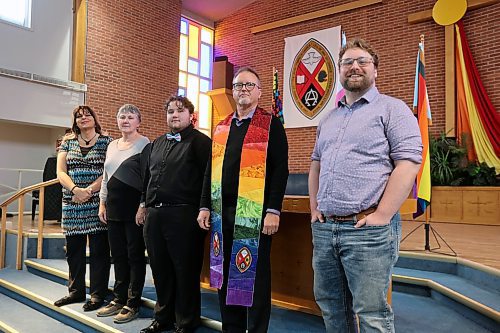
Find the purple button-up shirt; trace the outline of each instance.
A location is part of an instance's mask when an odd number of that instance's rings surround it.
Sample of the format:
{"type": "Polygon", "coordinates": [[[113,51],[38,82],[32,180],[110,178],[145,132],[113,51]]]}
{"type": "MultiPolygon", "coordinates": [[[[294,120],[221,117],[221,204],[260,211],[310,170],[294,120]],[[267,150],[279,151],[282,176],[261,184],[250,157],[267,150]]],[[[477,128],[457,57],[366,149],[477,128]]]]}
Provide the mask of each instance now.
{"type": "Polygon", "coordinates": [[[317,137],[311,160],[320,161],[319,189],[317,195],[318,209],[326,215],[345,216],[358,213],[379,203],[390,175],[394,168],[394,161],[401,160],[407,160],[421,164],[422,144],[419,128],[416,118],[408,107],[403,101],[379,93],[377,88],[373,87],[362,97],[350,106],[345,103],[345,97],[339,102],[338,107],[329,112],[320,122],[317,128],[317,137]]]}

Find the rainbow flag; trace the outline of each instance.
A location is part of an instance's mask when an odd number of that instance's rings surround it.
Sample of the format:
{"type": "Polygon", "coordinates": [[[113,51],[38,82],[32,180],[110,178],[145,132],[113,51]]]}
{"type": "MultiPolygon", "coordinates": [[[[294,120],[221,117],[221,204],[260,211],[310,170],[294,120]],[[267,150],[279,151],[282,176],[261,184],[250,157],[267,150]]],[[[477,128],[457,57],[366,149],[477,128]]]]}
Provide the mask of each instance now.
{"type": "Polygon", "coordinates": [[[423,41],[419,45],[419,49],[417,57],[413,107],[417,117],[423,144],[422,157],[422,163],[416,179],[416,183],[414,189],[414,196],[417,200],[417,210],[414,214],[414,218],[423,214],[430,202],[431,196],[430,158],[428,126],[432,124],[431,119],[431,113],[426,85],[424,47],[423,41]]]}
{"type": "Polygon", "coordinates": [[[281,122],[284,126],[283,105],[281,97],[279,90],[278,79],[278,72],[273,66],[273,85],[272,106],[272,111],[273,115],[280,119],[281,122]]]}
{"type": "MultiPolygon", "coordinates": [[[[337,107],[339,101],[345,96],[345,91],[344,89],[340,84],[339,87],[338,91],[336,95],[335,103],[335,107],[337,107]]],[[[347,44],[346,35],[344,31],[342,31],[341,36],[341,47],[343,47],[347,44]]],[[[339,75],[340,70],[339,68],[337,75],[339,75]]]]}

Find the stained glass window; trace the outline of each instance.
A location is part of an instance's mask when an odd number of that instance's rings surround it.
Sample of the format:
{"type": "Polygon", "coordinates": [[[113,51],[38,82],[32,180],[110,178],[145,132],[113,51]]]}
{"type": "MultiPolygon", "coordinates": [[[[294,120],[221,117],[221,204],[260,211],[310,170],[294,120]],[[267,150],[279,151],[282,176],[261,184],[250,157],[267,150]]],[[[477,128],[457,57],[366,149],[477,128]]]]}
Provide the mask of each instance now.
{"type": "Polygon", "coordinates": [[[213,30],[188,19],[182,16],[180,26],[179,81],[179,88],[178,93],[189,98],[195,107],[195,111],[198,115],[198,120],[196,125],[199,130],[210,136],[211,132],[211,125],[212,103],[211,98],[206,93],[211,89],[212,79],[213,45],[213,30]]]}

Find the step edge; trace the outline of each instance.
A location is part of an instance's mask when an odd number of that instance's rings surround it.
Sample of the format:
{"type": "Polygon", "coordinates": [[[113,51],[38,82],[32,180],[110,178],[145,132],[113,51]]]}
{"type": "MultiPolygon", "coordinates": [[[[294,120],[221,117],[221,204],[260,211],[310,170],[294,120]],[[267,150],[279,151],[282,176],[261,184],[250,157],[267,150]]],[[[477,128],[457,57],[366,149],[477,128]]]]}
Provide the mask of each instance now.
{"type": "Polygon", "coordinates": [[[81,323],[89,327],[97,330],[101,332],[112,333],[122,333],[122,331],[116,329],[101,322],[97,320],[81,314],[78,312],[71,309],[64,308],[55,306],[52,301],[35,293],[28,290],[3,279],[4,278],[0,278],[0,285],[5,288],[24,297],[45,307],[55,312],[57,312],[81,323]]]}
{"type": "MultiPolygon", "coordinates": [[[[52,274],[56,276],[61,278],[68,279],[70,274],[58,269],[29,260],[25,260],[26,265],[44,272],[47,273],[52,274]]],[[[222,322],[203,316],[199,316],[204,326],[215,330],[222,331],[222,322]]],[[[150,299],[141,296],[142,301],[144,306],[150,309],[154,309],[156,302],[150,299]]],[[[86,279],[86,287],[89,287],[90,281],[86,279]]],[[[111,290],[113,288],[108,288],[111,290]]]]}
{"type": "Polygon", "coordinates": [[[4,332],[5,333],[21,333],[4,322],[2,321],[0,321],[0,330],[4,332]]]}
{"type": "Polygon", "coordinates": [[[408,251],[400,251],[399,254],[400,257],[416,259],[437,261],[440,262],[453,263],[461,265],[475,269],[495,276],[500,278],[500,269],[499,269],[459,257],[449,256],[440,254],[428,253],[423,253],[408,251]]]}
{"type": "MultiPolygon", "coordinates": [[[[44,234],[43,238],[54,239],[63,239],[66,237],[62,234],[58,233],[48,233],[44,234]]],[[[26,231],[22,231],[22,236],[27,238],[34,239],[38,238],[38,233],[26,231]]],[[[6,234],[17,236],[19,234],[18,233],[17,229],[6,229],[6,234]]]]}
{"type": "Polygon", "coordinates": [[[396,274],[393,274],[392,277],[393,281],[400,282],[428,287],[478,312],[495,321],[500,322],[500,313],[492,308],[459,293],[441,284],[430,279],[420,278],[396,274]]]}

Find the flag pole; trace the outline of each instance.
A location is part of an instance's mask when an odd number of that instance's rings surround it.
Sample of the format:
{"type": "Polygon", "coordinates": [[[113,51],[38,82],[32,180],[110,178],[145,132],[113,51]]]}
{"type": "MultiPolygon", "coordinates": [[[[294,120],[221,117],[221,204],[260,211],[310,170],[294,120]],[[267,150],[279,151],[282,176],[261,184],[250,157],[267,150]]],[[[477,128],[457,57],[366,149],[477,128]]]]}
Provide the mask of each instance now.
{"type": "MultiPolygon", "coordinates": [[[[425,223],[424,227],[425,231],[425,246],[424,244],[425,251],[431,251],[430,245],[430,241],[429,237],[430,233],[430,225],[429,220],[428,209],[425,209],[425,223]]],[[[424,41],[425,43],[425,36],[426,35],[422,34],[420,36],[420,41],[422,50],[425,50],[424,41]]]]}

